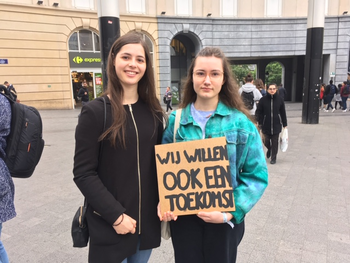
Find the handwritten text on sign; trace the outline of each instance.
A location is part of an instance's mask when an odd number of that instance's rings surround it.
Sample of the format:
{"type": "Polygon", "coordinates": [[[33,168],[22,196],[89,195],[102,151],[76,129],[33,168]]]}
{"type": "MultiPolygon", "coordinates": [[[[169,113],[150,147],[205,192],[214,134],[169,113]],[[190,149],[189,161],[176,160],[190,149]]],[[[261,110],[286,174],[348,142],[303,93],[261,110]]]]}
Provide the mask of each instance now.
{"type": "Polygon", "coordinates": [[[163,212],[172,211],[177,215],[195,214],[199,211],[235,211],[232,184],[225,137],[218,138],[176,143],[155,146],[158,181],[161,210],[163,212]]]}

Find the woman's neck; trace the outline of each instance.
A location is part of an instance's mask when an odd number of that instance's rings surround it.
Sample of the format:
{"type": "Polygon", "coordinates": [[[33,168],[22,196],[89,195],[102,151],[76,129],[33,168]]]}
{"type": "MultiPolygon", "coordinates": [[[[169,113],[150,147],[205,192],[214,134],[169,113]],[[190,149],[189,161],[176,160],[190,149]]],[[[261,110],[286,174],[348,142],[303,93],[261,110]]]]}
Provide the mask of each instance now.
{"type": "Polygon", "coordinates": [[[123,104],[124,105],[129,104],[133,104],[137,102],[139,97],[137,90],[137,85],[135,88],[131,88],[125,89],[124,87],[123,104]]]}
{"type": "Polygon", "coordinates": [[[216,110],[218,104],[218,100],[199,100],[198,97],[194,104],[195,109],[202,111],[212,111],[216,110]]]}

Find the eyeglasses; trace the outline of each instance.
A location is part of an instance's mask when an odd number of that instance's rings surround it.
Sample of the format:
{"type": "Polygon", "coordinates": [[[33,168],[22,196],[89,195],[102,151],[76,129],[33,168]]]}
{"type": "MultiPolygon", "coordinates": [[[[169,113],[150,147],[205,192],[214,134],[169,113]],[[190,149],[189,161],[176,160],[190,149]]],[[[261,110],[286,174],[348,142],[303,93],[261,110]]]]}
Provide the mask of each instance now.
{"type": "Polygon", "coordinates": [[[275,88],[270,88],[267,90],[271,90],[272,91],[277,89],[275,88]]]}
{"type": "Polygon", "coordinates": [[[219,71],[212,71],[208,73],[204,72],[206,71],[196,70],[198,71],[193,72],[193,75],[196,79],[203,80],[209,75],[209,77],[211,80],[215,80],[219,79],[223,76],[223,72],[219,71]]]}

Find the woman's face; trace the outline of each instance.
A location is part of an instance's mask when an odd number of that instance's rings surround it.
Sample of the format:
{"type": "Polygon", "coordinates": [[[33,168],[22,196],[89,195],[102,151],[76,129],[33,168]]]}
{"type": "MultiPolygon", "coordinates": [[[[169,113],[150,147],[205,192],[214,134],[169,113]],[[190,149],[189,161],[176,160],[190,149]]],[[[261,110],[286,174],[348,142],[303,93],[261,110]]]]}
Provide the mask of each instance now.
{"type": "Polygon", "coordinates": [[[270,85],[267,91],[268,91],[269,94],[273,95],[277,92],[277,88],[276,85],[270,85]]]}
{"type": "Polygon", "coordinates": [[[219,93],[221,89],[224,82],[224,78],[222,60],[213,56],[209,57],[197,57],[193,71],[193,86],[195,91],[197,95],[197,101],[199,102],[203,100],[212,100],[219,101],[219,93]]]}
{"type": "Polygon", "coordinates": [[[120,81],[122,86],[124,89],[131,88],[137,88],[139,80],[142,78],[146,70],[146,60],[145,53],[144,49],[141,44],[128,44],[123,46],[117,54],[114,61],[115,71],[120,81]]]}

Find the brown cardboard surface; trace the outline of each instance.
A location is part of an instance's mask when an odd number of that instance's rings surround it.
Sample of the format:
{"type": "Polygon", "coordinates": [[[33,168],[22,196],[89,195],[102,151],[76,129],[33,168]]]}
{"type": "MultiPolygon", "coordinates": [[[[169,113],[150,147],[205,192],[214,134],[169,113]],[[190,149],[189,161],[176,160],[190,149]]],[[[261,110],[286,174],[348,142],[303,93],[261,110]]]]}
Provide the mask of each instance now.
{"type": "Polygon", "coordinates": [[[175,215],[182,215],[195,214],[200,211],[234,211],[235,209],[232,184],[225,137],[215,138],[169,144],[159,145],[155,146],[155,150],[157,170],[159,193],[161,212],[173,211],[175,215]]]}

